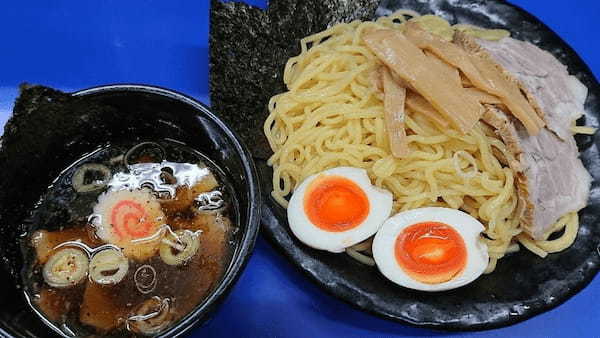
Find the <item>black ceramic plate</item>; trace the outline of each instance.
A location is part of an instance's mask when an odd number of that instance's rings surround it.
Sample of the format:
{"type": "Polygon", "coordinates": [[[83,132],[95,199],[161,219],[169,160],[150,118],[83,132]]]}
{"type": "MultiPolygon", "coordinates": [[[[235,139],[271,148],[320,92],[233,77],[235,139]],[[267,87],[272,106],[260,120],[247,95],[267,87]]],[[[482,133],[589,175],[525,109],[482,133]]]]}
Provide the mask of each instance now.
{"type": "MultiPolygon", "coordinates": [[[[542,259],[524,250],[500,260],[495,272],[481,277],[470,285],[451,291],[435,293],[416,292],[397,286],[383,277],[376,269],[361,265],[343,254],[335,254],[314,250],[300,243],[292,236],[287,223],[285,210],[277,205],[269,196],[272,172],[262,160],[259,164],[264,194],[267,202],[263,209],[264,232],[283,253],[326,290],[335,296],[366,311],[401,322],[425,327],[450,330],[478,330],[506,326],[523,320],[559,305],[587,285],[600,268],[600,181],[600,159],[598,153],[600,136],[578,138],[578,142],[584,163],[594,178],[589,206],[580,212],[581,226],[575,244],[567,250],[542,259]]],[[[569,67],[569,71],[577,76],[590,90],[585,106],[587,123],[597,126],[597,118],[600,111],[600,86],[588,68],[572,49],[545,25],[522,9],[501,1],[412,1],[384,0],[377,11],[377,15],[384,15],[401,8],[413,9],[423,14],[432,13],[442,16],[452,22],[470,23],[485,27],[505,28],[511,31],[513,37],[531,42],[550,52],[569,67]]]]}

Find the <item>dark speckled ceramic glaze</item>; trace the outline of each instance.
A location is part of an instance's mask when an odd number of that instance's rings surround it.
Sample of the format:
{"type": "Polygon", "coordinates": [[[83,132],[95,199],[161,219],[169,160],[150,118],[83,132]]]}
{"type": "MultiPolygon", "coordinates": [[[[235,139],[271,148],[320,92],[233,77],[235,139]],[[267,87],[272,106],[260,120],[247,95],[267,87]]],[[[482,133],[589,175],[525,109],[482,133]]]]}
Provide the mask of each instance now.
{"type": "MultiPolygon", "coordinates": [[[[542,259],[525,250],[504,258],[499,262],[495,272],[481,277],[471,284],[455,290],[433,293],[417,292],[400,287],[385,279],[377,270],[360,264],[343,254],[333,254],[310,249],[296,240],[291,233],[287,224],[285,210],[275,204],[268,194],[271,189],[271,171],[262,160],[259,165],[260,173],[267,203],[263,208],[264,231],[274,244],[314,280],[333,295],[364,310],[399,322],[437,329],[452,330],[479,330],[506,326],[523,320],[559,305],[587,285],[600,268],[600,254],[598,247],[600,243],[600,160],[598,152],[600,135],[593,136],[577,136],[583,162],[594,178],[589,205],[580,212],[581,224],[576,242],[569,249],[542,259]]],[[[413,9],[421,13],[435,13],[453,22],[469,23],[485,27],[510,29],[513,37],[531,42],[550,52],[569,67],[569,71],[576,76],[589,88],[585,116],[587,125],[598,126],[597,119],[600,112],[600,86],[588,68],[572,49],[545,25],[521,9],[502,1],[406,1],[388,0],[381,3],[376,15],[386,15],[397,9],[404,8],[413,9]]]]}

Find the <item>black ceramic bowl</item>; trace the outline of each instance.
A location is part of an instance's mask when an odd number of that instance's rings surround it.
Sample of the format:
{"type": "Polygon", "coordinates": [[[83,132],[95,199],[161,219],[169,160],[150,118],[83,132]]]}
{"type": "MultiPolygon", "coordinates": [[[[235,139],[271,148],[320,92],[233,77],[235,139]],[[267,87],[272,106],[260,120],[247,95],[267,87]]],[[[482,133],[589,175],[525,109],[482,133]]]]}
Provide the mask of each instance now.
{"type": "MultiPolygon", "coordinates": [[[[108,140],[118,142],[120,138],[155,139],[167,138],[182,142],[208,156],[223,170],[236,193],[239,213],[239,229],[234,237],[235,245],[231,260],[221,280],[207,298],[190,313],[168,330],[162,333],[161,337],[175,337],[206,321],[225,297],[241,273],[249,258],[255,242],[259,226],[261,204],[260,191],[255,165],[245,146],[241,144],[236,135],[216,116],[208,110],[206,106],[184,95],[161,88],[139,85],[109,85],[83,90],[71,95],[90,97],[95,101],[114,108],[123,118],[110,121],[103,121],[108,128],[105,135],[94,145],[95,139],[55,148],[55,150],[41,155],[46,166],[35,166],[21,169],[33,175],[40,171],[59,172],[66,167],[71,159],[63,153],[68,147],[72,156],[82,155],[108,140]]],[[[15,282],[0,269],[0,335],[20,337],[48,337],[50,330],[28,307],[21,291],[15,289],[15,282]]],[[[5,181],[5,186],[14,189],[17,195],[22,188],[17,182],[13,183],[5,181]]],[[[36,201],[24,201],[25,205],[33,205],[36,201]]],[[[79,136],[66,134],[75,141],[79,136]]],[[[2,176],[0,180],[10,180],[8,176],[2,176]]]]}

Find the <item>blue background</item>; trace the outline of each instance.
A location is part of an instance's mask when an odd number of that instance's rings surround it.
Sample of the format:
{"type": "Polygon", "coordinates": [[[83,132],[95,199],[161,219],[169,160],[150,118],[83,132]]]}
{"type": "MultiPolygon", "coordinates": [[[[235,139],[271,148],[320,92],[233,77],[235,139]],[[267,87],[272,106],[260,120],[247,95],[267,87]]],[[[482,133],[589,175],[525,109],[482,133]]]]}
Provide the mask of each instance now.
{"type": "MultiPolygon", "coordinates": [[[[152,0],[120,1],[113,0],[93,1],[18,1],[4,2],[0,11],[0,127],[4,124],[11,111],[19,83],[24,81],[46,85],[69,91],[102,84],[123,82],[152,84],[172,88],[208,103],[208,54],[209,0],[184,1],[152,0]]],[[[332,336],[355,337],[420,336],[493,337],[600,337],[600,278],[596,278],[588,287],[558,308],[511,327],[483,332],[449,334],[408,327],[363,313],[328,295],[310,281],[260,236],[252,259],[229,297],[210,322],[192,333],[197,337],[311,337],[332,336]]],[[[521,6],[546,23],[574,48],[599,78],[600,73],[599,27],[594,24],[600,13],[600,2],[594,0],[582,1],[556,1],[512,0],[514,4],[521,6]]],[[[265,7],[267,0],[247,0],[252,4],[265,7]]]]}

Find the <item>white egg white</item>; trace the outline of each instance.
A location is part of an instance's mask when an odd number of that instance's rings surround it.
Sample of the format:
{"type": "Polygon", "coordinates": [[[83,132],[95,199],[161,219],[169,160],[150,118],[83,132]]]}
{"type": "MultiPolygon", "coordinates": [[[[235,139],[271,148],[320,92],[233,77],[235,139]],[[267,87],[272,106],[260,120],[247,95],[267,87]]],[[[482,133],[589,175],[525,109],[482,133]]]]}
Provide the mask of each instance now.
{"type": "Polygon", "coordinates": [[[453,209],[436,207],[429,207],[410,210],[399,213],[388,219],[377,233],[374,239],[372,248],[373,256],[378,268],[385,277],[397,284],[407,288],[425,291],[440,291],[452,289],[468,284],[480,276],[487,267],[489,258],[487,246],[480,238],[480,234],[484,229],[483,225],[475,218],[461,211],[453,209]],[[403,270],[396,260],[395,251],[396,238],[409,226],[423,222],[439,222],[451,226],[463,238],[467,253],[467,258],[465,267],[461,273],[450,280],[439,284],[427,284],[414,279],[403,270]]]}
{"type": "Polygon", "coordinates": [[[375,234],[391,213],[393,197],[389,191],[373,186],[367,174],[366,170],[352,167],[336,167],[311,176],[304,180],[295,190],[290,200],[287,211],[290,227],[295,236],[302,242],[311,247],[336,253],[341,252],[346,248],[365,240],[375,234]],[[369,201],[369,213],[366,219],[359,225],[346,231],[332,232],[321,229],[312,223],[304,211],[304,196],[309,185],[320,175],[334,175],[343,177],[352,181],[364,191],[369,201]]]}

